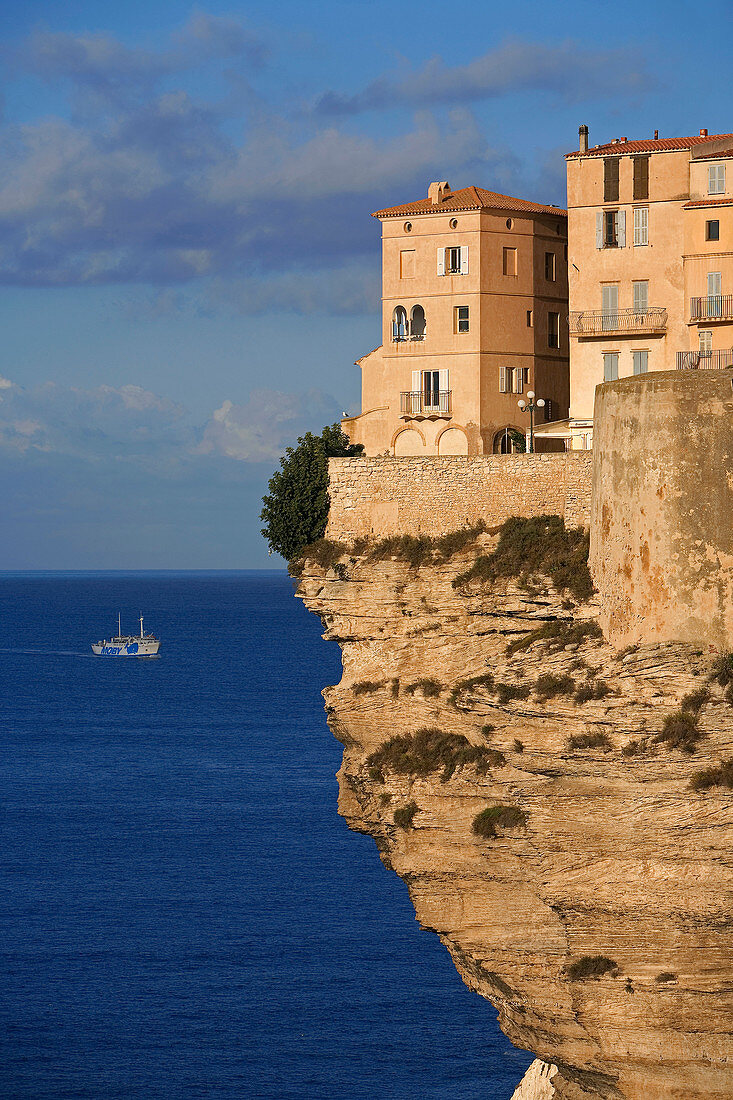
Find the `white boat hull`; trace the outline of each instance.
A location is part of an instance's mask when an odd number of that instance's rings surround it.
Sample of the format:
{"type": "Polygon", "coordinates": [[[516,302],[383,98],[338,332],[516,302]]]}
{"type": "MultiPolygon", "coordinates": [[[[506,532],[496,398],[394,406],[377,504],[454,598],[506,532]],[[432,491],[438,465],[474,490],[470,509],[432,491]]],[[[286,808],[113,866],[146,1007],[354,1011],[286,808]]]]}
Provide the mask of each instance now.
{"type": "Polygon", "coordinates": [[[161,644],[158,640],[138,639],[127,639],[121,640],[113,639],[108,641],[93,643],[91,647],[94,654],[98,655],[118,657],[150,657],[157,656],[161,644]]]}

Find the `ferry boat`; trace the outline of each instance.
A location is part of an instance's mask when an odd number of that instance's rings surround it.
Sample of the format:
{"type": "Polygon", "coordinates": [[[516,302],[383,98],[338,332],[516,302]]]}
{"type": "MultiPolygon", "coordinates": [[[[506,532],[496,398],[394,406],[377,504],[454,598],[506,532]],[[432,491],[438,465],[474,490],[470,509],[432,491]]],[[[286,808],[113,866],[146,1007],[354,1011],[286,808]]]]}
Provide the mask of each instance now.
{"type": "Polygon", "coordinates": [[[121,617],[118,613],[118,634],[108,640],[104,640],[93,643],[91,647],[94,654],[99,655],[121,657],[153,657],[158,655],[161,642],[153,634],[144,634],[142,613],[139,618],[140,626],[140,636],[123,636],[121,630],[121,617]]]}

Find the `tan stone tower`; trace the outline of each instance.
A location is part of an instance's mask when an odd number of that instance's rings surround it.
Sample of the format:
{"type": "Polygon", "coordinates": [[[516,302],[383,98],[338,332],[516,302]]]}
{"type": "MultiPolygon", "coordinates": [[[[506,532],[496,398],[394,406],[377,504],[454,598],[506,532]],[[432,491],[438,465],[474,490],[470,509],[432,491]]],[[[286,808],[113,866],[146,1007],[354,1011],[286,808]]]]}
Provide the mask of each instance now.
{"type": "MultiPolygon", "coordinates": [[[[382,345],[358,361],[362,371],[362,413],[343,422],[351,441],[364,444],[367,454],[427,455],[492,453],[514,450],[513,433],[526,433],[530,418],[519,410],[517,400],[531,390],[546,402],[539,415],[546,421],[568,417],[567,256],[566,211],[470,186],[454,192],[445,181],[430,184],[428,198],[375,212],[383,227],[382,345]]],[[[562,442],[548,439],[539,449],[562,449],[562,442]]]]}

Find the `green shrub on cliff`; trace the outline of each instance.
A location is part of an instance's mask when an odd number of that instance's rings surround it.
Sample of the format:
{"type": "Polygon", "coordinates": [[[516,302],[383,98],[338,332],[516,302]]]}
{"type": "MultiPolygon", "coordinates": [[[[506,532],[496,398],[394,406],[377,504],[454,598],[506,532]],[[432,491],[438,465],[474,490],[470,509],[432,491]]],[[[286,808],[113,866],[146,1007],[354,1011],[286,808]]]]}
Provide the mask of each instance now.
{"type": "Polygon", "coordinates": [[[319,436],[309,433],[298,439],[297,446],[288,448],[280,461],[281,469],[274,473],[268,484],[269,494],[263,497],[263,509],[260,515],[265,524],[262,531],[271,551],[278,553],[289,562],[299,557],[305,547],[322,539],[326,528],[329,507],[328,486],[328,457],[352,457],[362,453],[362,445],[352,445],[338,423],[324,428],[319,436]]]}
{"type": "Polygon", "coordinates": [[[669,748],[677,748],[687,753],[694,753],[699,740],[705,736],[704,732],[700,729],[698,713],[688,710],[678,710],[665,719],[662,730],[654,739],[657,743],[662,742],[667,744],[669,748]]]}
{"type": "Polygon", "coordinates": [[[696,773],[691,777],[690,786],[692,790],[706,790],[716,786],[733,789],[733,756],[718,766],[705,769],[696,773]]]}
{"type": "Polygon", "coordinates": [[[566,966],[565,971],[568,978],[572,981],[585,980],[599,978],[607,974],[613,976],[618,973],[618,965],[614,960],[602,955],[583,956],[566,966]]]}
{"type": "Polygon", "coordinates": [[[544,515],[537,517],[512,517],[502,525],[497,547],[491,554],[480,556],[469,570],[455,578],[453,586],[459,588],[473,580],[492,581],[500,577],[515,577],[522,586],[528,586],[533,575],[545,575],[550,577],[555,588],[560,592],[568,591],[578,601],[588,600],[594,591],[588,567],[589,535],[581,529],[567,529],[562,517],[555,515],[544,515]]]}
{"type": "Polygon", "coordinates": [[[494,805],[483,810],[474,817],[472,824],[472,830],[475,835],[488,839],[496,837],[497,833],[497,827],[506,828],[515,828],[525,825],[528,819],[524,811],[514,806],[494,805]]]}
{"type": "Polygon", "coordinates": [[[394,823],[399,827],[406,830],[412,827],[414,818],[419,809],[418,805],[413,800],[405,805],[395,810],[393,816],[394,823]]]}
{"type": "Polygon", "coordinates": [[[421,728],[413,734],[399,735],[389,740],[367,758],[367,766],[381,771],[390,770],[396,773],[417,776],[425,776],[442,768],[441,781],[445,782],[450,779],[458,767],[468,764],[475,764],[478,775],[486,774],[490,766],[502,766],[506,760],[501,752],[481,746],[473,746],[464,735],[447,733],[436,728],[421,728]]]}

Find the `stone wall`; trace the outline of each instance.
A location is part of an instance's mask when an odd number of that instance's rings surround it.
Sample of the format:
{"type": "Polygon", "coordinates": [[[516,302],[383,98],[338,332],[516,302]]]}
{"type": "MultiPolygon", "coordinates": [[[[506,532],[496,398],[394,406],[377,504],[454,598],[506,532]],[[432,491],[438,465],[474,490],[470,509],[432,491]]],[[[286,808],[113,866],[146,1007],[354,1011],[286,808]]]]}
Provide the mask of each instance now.
{"type": "Polygon", "coordinates": [[[338,541],[350,541],[357,537],[402,534],[438,535],[483,520],[491,527],[514,515],[562,514],[568,526],[589,526],[592,460],[590,451],[556,454],[488,455],[467,458],[459,456],[419,458],[387,456],[329,460],[331,506],[326,537],[338,541]]]}
{"type": "Polygon", "coordinates": [[[730,369],[662,372],[600,385],[596,392],[594,446],[593,504],[590,565],[602,602],[601,626],[616,646],[675,640],[733,649],[733,373],[730,369]]]}

